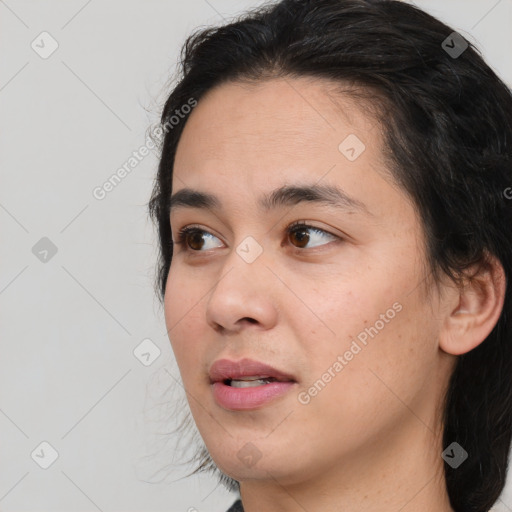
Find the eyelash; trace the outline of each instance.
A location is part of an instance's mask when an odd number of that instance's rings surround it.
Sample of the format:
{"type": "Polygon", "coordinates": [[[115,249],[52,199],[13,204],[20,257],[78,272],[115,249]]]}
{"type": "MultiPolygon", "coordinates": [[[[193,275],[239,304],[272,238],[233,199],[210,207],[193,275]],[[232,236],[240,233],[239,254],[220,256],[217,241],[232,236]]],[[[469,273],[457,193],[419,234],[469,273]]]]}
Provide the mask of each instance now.
{"type": "MultiPolygon", "coordinates": [[[[185,252],[201,254],[200,253],[207,252],[209,251],[194,250],[189,248],[185,242],[188,235],[195,233],[205,233],[212,234],[207,231],[193,225],[190,226],[187,226],[179,230],[177,240],[172,244],[183,246],[185,252]]],[[[318,227],[305,223],[302,221],[296,221],[286,228],[287,237],[294,232],[303,229],[309,230],[328,235],[333,238],[338,239],[336,240],[341,242],[342,238],[318,227]]],[[[308,249],[295,248],[295,252],[302,253],[308,249]]],[[[320,244],[322,245],[309,249],[311,250],[317,249],[317,248],[327,244],[320,244]]]]}

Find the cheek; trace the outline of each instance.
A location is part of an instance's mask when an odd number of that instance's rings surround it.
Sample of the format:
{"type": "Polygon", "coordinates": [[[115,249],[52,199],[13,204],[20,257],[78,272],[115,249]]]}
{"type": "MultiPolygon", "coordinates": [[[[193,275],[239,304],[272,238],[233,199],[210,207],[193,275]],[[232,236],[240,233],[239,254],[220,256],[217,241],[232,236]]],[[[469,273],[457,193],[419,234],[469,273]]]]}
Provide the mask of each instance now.
{"type": "Polygon", "coordinates": [[[206,292],[199,287],[197,280],[184,271],[182,265],[180,269],[177,264],[172,264],[167,279],[164,301],[165,320],[168,332],[172,342],[172,335],[182,329],[183,324],[190,323],[190,318],[198,314],[201,298],[206,292]]]}
{"type": "Polygon", "coordinates": [[[199,345],[205,338],[204,333],[205,324],[204,317],[204,304],[201,298],[205,293],[200,290],[195,291],[197,287],[192,279],[185,279],[169,274],[164,301],[165,322],[168,336],[185,385],[193,377],[192,370],[198,375],[198,356],[201,352],[199,345]]]}
{"type": "MultiPolygon", "coordinates": [[[[394,272],[392,268],[374,275],[373,279],[361,279],[360,275],[347,279],[334,280],[326,286],[317,288],[311,300],[322,323],[317,321],[319,327],[314,329],[312,338],[303,340],[311,364],[306,386],[319,380],[329,382],[319,394],[328,395],[333,389],[333,397],[343,397],[350,402],[354,396],[378,404],[379,400],[393,396],[391,390],[402,393],[406,397],[415,392],[409,385],[422,380],[437,356],[436,338],[438,330],[438,322],[421,288],[412,286],[413,276],[420,275],[413,266],[405,272],[394,272]],[[332,286],[334,281],[343,285],[332,286]],[[329,326],[329,332],[323,325],[329,326]]],[[[356,397],[352,404],[356,410],[360,405],[356,397]]]]}
{"type": "Polygon", "coordinates": [[[361,429],[377,430],[391,424],[399,417],[405,418],[411,414],[409,407],[414,410],[420,407],[429,392],[429,379],[433,374],[438,355],[436,340],[437,324],[428,305],[422,301],[421,294],[414,292],[401,302],[388,300],[393,294],[380,295],[380,301],[369,295],[348,294],[346,300],[339,297],[337,317],[331,314],[330,325],[335,327],[337,338],[318,340],[314,350],[310,349],[311,372],[304,387],[311,398],[304,411],[306,421],[317,423],[343,437],[347,435],[357,436],[361,429]]]}

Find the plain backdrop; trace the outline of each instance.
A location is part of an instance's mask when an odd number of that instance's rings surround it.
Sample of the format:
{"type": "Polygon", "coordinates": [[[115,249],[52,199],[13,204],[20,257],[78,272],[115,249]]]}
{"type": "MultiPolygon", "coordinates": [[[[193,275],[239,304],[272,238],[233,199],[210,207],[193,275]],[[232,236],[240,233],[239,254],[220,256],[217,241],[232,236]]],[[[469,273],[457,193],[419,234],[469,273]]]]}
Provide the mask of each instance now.
{"type": "MultiPolygon", "coordinates": [[[[93,193],[145,143],[147,130],[157,119],[185,37],[195,28],[221,22],[261,2],[245,0],[67,0],[0,0],[0,224],[1,228],[0,305],[0,511],[5,512],[32,511],[146,511],[225,511],[236,497],[207,475],[180,479],[191,467],[184,466],[163,480],[152,473],[172,460],[172,443],[172,400],[182,398],[162,312],[152,288],[156,249],[154,234],[146,209],[158,160],[153,152],[145,157],[101,200],[93,193]]],[[[480,48],[489,63],[510,86],[512,82],[512,0],[416,0],[416,4],[449,24],[480,48]]],[[[512,489],[509,485],[495,511],[512,511],[512,489]]]]}

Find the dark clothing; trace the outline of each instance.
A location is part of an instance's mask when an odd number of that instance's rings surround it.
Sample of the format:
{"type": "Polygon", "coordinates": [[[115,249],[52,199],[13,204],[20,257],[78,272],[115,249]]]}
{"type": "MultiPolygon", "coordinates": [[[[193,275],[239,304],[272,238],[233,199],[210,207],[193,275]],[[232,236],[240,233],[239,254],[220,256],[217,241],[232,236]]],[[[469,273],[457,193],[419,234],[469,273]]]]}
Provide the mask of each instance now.
{"type": "Polygon", "coordinates": [[[234,502],[232,506],[229,508],[227,512],[244,512],[244,511],[241,500],[239,498],[238,500],[234,502]]]}

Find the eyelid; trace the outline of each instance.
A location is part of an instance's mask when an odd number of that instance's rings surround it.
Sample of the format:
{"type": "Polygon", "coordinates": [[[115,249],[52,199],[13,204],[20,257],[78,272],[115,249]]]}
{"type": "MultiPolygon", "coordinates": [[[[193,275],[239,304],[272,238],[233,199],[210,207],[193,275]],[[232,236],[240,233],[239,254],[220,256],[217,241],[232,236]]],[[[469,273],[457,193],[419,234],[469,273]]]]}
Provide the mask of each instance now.
{"type": "Polygon", "coordinates": [[[204,228],[204,227],[199,224],[193,224],[188,224],[184,226],[177,231],[178,237],[181,233],[196,230],[202,232],[215,236],[215,237],[220,239],[220,237],[218,236],[209,229],[204,228]]]}

